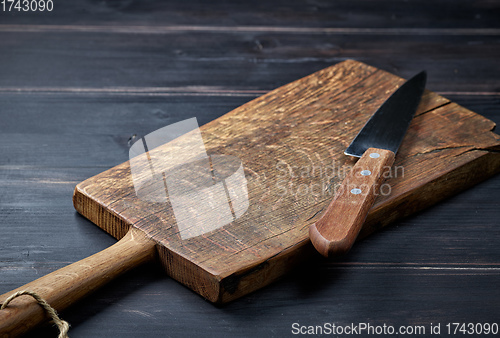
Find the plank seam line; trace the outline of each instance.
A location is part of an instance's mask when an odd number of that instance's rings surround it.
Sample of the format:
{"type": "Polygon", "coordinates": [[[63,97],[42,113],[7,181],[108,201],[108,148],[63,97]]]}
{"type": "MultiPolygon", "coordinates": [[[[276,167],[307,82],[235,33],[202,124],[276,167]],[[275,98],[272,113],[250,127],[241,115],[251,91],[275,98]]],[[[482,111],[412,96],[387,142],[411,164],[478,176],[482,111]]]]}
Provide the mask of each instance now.
{"type": "Polygon", "coordinates": [[[193,88],[157,87],[107,87],[103,88],[91,87],[24,87],[0,87],[0,94],[36,94],[49,95],[56,94],[101,95],[126,95],[163,96],[251,96],[255,96],[264,94],[269,92],[269,90],[247,89],[222,89],[215,87],[210,87],[202,86],[198,87],[194,86],[193,88]]]}
{"type": "MultiPolygon", "coordinates": [[[[0,87],[0,94],[40,94],[44,95],[65,94],[90,95],[111,95],[152,96],[239,96],[243,97],[248,96],[259,96],[269,92],[272,90],[258,89],[221,89],[204,87],[199,89],[187,90],[177,88],[157,87],[109,87],[105,88],[89,87],[88,88],[78,87],[0,87]]],[[[500,92],[482,92],[460,91],[436,91],[435,93],[444,96],[474,96],[485,97],[489,96],[500,97],[500,92]]]]}
{"type": "Polygon", "coordinates": [[[168,34],[184,32],[217,33],[227,33],[232,34],[240,32],[250,33],[248,32],[263,33],[261,32],[292,34],[315,34],[338,35],[407,35],[440,36],[476,35],[496,36],[500,35],[500,29],[494,28],[381,28],[371,28],[367,27],[363,28],[335,27],[301,27],[279,26],[219,26],[197,25],[142,26],[140,25],[133,26],[109,25],[27,25],[5,24],[0,26],[0,32],[13,32],[44,33],[48,32],[61,33],[69,32],[82,33],[99,33],[122,34],[168,34]]]}
{"type": "Polygon", "coordinates": [[[421,266],[417,267],[411,266],[361,266],[356,266],[349,267],[345,266],[337,266],[337,268],[356,269],[367,269],[372,270],[376,269],[391,270],[431,270],[452,271],[487,271],[500,272],[500,268],[492,267],[439,267],[421,266]]]}

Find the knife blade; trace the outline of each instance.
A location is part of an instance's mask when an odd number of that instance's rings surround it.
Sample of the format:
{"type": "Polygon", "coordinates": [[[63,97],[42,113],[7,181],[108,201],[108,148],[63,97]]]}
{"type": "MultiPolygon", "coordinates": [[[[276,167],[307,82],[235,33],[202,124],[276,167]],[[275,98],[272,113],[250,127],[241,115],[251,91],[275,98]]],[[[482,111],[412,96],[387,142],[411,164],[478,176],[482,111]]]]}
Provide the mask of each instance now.
{"type": "Polygon", "coordinates": [[[360,231],[368,213],[374,202],[378,188],[384,179],[383,172],[392,166],[395,156],[419,104],[426,85],[426,72],[422,71],[406,82],[391,95],[370,118],[343,154],[360,158],[338,188],[334,198],[318,221],[309,227],[309,235],[312,243],[318,252],[327,257],[346,253],[352,246],[360,231]]]}

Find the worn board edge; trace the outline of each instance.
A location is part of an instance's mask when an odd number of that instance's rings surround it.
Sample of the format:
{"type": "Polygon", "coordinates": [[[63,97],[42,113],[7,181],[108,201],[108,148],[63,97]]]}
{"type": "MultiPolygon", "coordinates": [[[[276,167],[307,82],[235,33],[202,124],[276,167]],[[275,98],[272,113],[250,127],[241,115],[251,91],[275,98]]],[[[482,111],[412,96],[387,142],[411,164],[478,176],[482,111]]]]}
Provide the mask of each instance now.
{"type": "MultiPolygon", "coordinates": [[[[162,262],[169,262],[163,265],[168,275],[182,283],[212,302],[217,303],[226,303],[245,295],[271,283],[289,271],[300,262],[307,259],[315,252],[306,236],[303,240],[273,256],[267,258],[241,269],[241,271],[225,276],[216,275],[201,268],[186,258],[158,245],[158,252],[162,262]],[[197,281],[188,280],[187,276],[197,276],[197,281]]],[[[490,151],[479,149],[468,151],[471,161],[451,169],[443,175],[414,189],[382,206],[376,204],[371,210],[363,228],[360,239],[395,221],[424,209],[446,198],[475,185],[500,171],[500,154],[495,150],[490,151]],[[448,189],[441,194],[430,194],[435,186],[444,184],[448,189]],[[471,171],[479,171],[480,175],[470,175],[471,171]],[[453,184],[459,180],[463,183],[466,177],[465,184],[453,184]]],[[[80,186],[83,182],[76,186],[73,198],[75,209],[84,216],[117,239],[121,239],[132,225],[117,214],[108,209],[90,196],[80,186]]],[[[354,62],[362,64],[356,61],[349,60],[343,62],[354,62]]]]}

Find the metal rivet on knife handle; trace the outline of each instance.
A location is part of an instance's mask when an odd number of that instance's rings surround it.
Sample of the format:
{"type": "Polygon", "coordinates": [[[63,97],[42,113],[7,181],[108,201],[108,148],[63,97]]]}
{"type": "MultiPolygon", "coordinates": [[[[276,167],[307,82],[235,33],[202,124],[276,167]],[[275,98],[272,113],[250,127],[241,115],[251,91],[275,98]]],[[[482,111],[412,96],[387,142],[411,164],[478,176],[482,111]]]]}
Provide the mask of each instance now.
{"type": "Polygon", "coordinates": [[[357,194],[361,194],[362,190],[358,188],[353,188],[355,189],[351,189],[351,193],[357,195],[357,194]]]}

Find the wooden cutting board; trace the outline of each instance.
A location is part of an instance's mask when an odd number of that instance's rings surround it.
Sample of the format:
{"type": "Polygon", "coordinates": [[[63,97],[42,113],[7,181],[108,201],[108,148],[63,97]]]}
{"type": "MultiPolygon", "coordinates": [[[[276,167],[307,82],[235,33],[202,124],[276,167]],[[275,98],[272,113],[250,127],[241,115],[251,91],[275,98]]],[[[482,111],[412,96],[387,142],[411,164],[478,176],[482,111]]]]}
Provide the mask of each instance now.
{"type": "MultiPolygon", "coordinates": [[[[155,241],[160,260],[169,275],[212,302],[225,303],[269,284],[289,270],[297,263],[309,257],[313,250],[308,238],[308,226],[316,221],[331,200],[336,187],[355,162],[353,158],[343,155],[344,150],[367,120],[404,80],[391,74],[359,62],[348,60],[281,87],[234,110],[200,128],[207,154],[231,155],[241,159],[247,184],[249,203],[246,213],[229,224],[201,235],[185,239],[181,238],[172,209],[167,203],[149,203],[138,199],[135,193],[128,161],[76,185],[73,203],[77,211],[116,238],[121,239],[132,226],[140,229],[155,241]]],[[[492,132],[493,122],[427,90],[397,155],[393,170],[388,173],[386,192],[378,196],[363,228],[361,238],[401,218],[409,215],[473,185],[500,171],[500,137],[492,132]]]]}

